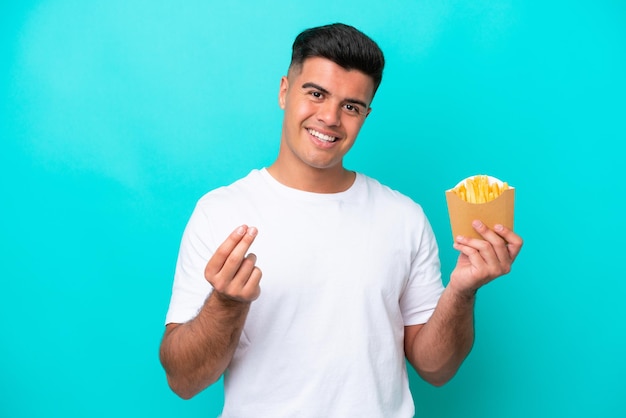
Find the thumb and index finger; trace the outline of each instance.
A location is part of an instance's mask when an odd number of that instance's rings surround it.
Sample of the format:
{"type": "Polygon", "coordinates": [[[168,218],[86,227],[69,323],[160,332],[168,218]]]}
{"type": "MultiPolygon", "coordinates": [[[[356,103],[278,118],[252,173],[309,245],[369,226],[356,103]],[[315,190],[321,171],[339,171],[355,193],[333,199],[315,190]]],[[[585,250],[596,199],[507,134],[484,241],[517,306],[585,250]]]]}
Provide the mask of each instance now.
{"type": "Polygon", "coordinates": [[[241,263],[244,259],[250,247],[254,241],[258,233],[257,228],[245,225],[241,225],[235,229],[217,249],[214,254],[208,262],[205,270],[207,274],[214,275],[218,273],[229,264],[231,268],[238,268],[241,263]]]}

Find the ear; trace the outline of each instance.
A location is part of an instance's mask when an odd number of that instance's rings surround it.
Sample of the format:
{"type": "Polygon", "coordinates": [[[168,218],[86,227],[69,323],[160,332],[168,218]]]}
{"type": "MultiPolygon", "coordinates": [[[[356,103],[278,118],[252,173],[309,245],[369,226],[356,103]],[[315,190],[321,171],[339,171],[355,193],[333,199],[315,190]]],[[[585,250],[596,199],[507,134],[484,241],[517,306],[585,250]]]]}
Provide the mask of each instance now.
{"type": "Polygon", "coordinates": [[[289,86],[289,84],[287,76],[283,76],[280,83],[278,100],[279,102],[279,107],[284,110],[285,109],[286,97],[289,86]]]}

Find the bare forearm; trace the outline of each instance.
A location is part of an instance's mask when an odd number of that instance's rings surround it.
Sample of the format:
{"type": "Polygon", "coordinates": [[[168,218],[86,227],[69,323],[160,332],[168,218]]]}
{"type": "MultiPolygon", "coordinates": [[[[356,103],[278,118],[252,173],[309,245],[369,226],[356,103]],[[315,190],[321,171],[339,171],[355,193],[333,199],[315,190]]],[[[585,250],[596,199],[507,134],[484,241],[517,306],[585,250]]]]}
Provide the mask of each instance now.
{"type": "Polygon", "coordinates": [[[483,286],[496,278],[508,273],[523,244],[523,240],[511,230],[501,225],[496,225],[492,231],[479,220],[474,220],[471,225],[483,239],[457,236],[453,247],[460,252],[456,267],[452,272],[448,286],[444,291],[432,316],[426,324],[405,327],[405,352],[409,361],[423,378],[434,385],[442,385],[452,378],[471,350],[474,340],[474,308],[476,291],[483,286]]]}
{"type": "Polygon", "coordinates": [[[183,398],[190,398],[218,380],[230,362],[239,340],[249,308],[249,303],[223,300],[214,293],[208,298],[200,312],[194,319],[188,322],[167,330],[161,344],[160,356],[162,364],[166,372],[169,384],[173,391],[183,398]]]}
{"type": "Polygon", "coordinates": [[[407,347],[407,357],[413,366],[424,379],[434,385],[439,386],[444,384],[452,378],[470,351],[474,341],[474,311],[475,293],[461,294],[448,287],[443,293],[432,316],[407,347]]]}

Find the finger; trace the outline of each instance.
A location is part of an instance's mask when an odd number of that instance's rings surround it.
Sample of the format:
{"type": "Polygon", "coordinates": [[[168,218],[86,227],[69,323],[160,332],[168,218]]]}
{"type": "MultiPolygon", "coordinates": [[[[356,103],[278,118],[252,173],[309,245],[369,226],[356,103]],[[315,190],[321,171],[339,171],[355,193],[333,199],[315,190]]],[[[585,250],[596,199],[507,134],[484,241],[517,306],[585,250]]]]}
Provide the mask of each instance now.
{"type": "Polygon", "coordinates": [[[253,227],[249,227],[239,243],[235,247],[227,258],[218,274],[228,280],[232,280],[239,270],[243,262],[246,258],[247,253],[257,234],[257,229],[253,227]]]}
{"type": "Polygon", "coordinates": [[[250,253],[243,259],[239,267],[239,268],[233,276],[232,281],[231,281],[233,289],[243,289],[248,281],[254,269],[257,258],[255,254],[250,253]]]}
{"type": "Polygon", "coordinates": [[[504,274],[510,270],[511,261],[505,246],[504,241],[500,238],[498,238],[495,245],[485,239],[480,239],[465,237],[458,237],[454,247],[468,257],[469,262],[473,268],[474,275],[481,278],[496,277],[504,274]]]}
{"type": "Polygon", "coordinates": [[[471,288],[476,289],[487,283],[484,281],[491,276],[491,267],[486,261],[481,253],[474,248],[455,243],[455,248],[461,253],[457,262],[457,267],[464,266],[459,272],[464,270],[466,275],[465,277],[470,280],[469,285],[471,288]]]}
{"type": "Polygon", "coordinates": [[[523,245],[523,240],[520,236],[515,233],[510,229],[497,223],[494,227],[494,231],[504,239],[507,243],[507,248],[510,256],[513,261],[520,252],[523,245]]]}
{"type": "Polygon", "coordinates": [[[256,300],[259,296],[261,291],[260,286],[260,281],[262,277],[262,272],[259,268],[255,266],[251,273],[249,278],[244,287],[244,292],[247,296],[250,301],[256,300]]]}
{"type": "MultiPolygon", "coordinates": [[[[491,265],[500,264],[499,254],[497,254],[493,244],[484,237],[483,239],[464,236],[456,236],[455,248],[468,256],[481,257],[485,263],[491,265]]],[[[501,238],[497,238],[499,241],[504,253],[507,253],[504,244],[501,238]]],[[[498,236],[492,232],[492,233],[496,238],[498,236]]],[[[489,228],[484,227],[485,231],[489,228]]],[[[491,239],[495,239],[492,236],[491,239]]],[[[508,254],[506,256],[508,259],[508,254]]]]}
{"type": "Polygon", "coordinates": [[[479,220],[474,220],[472,223],[473,228],[491,245],[488,249],[492,250],[497,258],[498,259],[489,261],[499,261],[500,263],[509,264],[513,262],[504,238],[489,228],[482,222],[479,220]]]}
{"type": "Polygon", "coordinates": [[[464,245],[456,241],[453,246],[453,247],[468,259],[470,264],[476,269],[484,269],[487,264],[481,252],[477,249],[473,247],[468,245],[464,245]]]}
{"type": "MultiPolygon", "coordinates": [[[[221,245],[217,249],[207,264],[205,271],[205,276],[214,276],[220,272],[224,266],[224,265],[235,249],[247,235],[249,229],[247,225],[241,225],[231,233],[221,245]]],[[[247,245],[248,248],[252,242],[251,240],[247,245]]],[[[247,251],[247,247],[243,252],[247,251]]],[[[246,244],[244,241],[244,247],[246,244]]]]}
{"type": "Polygon", "coordinates": [[[247,229],[247,225],[242,225],[232,232],[222,244],[217,249],[208,262],[205,270],[205,274],[210,275],[215,275],[220,271],[226,260],[236,246],[244,236],[247,229]]]}
{"type": "Polygon", "coordinates": [[[256,260],[256,255],[252,254],[248,254],[243,260],[239,269],[229,284],[226,292],[230,298],[250,302],[258,298],[260,291],[259,283],[261,278],[261,272],[259,268],[255,266],[256,260]]]}

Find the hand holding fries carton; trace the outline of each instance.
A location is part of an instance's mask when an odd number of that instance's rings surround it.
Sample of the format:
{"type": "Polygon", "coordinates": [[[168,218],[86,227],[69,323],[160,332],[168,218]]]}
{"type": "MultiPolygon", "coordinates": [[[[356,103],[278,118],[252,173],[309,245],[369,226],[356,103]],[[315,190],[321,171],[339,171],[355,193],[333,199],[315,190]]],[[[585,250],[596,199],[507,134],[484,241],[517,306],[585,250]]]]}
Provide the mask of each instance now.
{"type": "Polygon", "coordinates": [[[514,216],[514,203],[515,189],[499,179],[485,175],[476,175],[465,179],[460,182],[452,189],[446,191],[446,197],[453,238],[459,235],[483,239],[472,227],[472,221],[476,219],[480,220],[493,230],[494,225],[500,224],[512,229],[514,216]]]}

